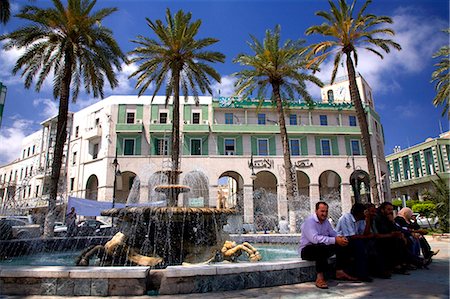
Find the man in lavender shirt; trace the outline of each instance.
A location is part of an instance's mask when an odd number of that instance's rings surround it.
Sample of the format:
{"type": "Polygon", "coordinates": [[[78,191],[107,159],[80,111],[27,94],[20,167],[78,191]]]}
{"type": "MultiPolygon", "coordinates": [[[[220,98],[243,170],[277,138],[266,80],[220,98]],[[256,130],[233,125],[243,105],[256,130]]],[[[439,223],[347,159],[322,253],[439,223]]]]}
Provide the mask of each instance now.
{"type": "Polygon", "coordinates": [[[306,219],[301,228],[301,237],[299,251],[302,259],[316,262],[316,268],[317,276],[315,284],[318,288],[326,289],[328,286],[323,273],[328,269],[328,258],[335,254],[336,254],[336,279],[343,280],[356,281],[357,279],[349,275],[342,270],[343,266],[340,257],[340,247],[348,246],[348,241],[346,237],[337,235],[328,220],[328,204],[321,201],[316,203],[315,209],[315,213],[306,219]]]}

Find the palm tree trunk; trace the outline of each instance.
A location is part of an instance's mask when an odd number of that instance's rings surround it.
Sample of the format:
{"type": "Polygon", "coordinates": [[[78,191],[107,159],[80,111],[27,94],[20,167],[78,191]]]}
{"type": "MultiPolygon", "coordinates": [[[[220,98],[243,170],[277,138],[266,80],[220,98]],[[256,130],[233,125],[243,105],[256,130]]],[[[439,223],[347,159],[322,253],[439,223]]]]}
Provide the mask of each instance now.
{"type": "Polygon", "coordinates": [[[279,118],[280,134],[282,143],[283,151],[284,164],[286,187],[286,198],[289,202],[294,200],[294,184],[297,182],[294,182],[294,178],[290,156],[290,150],[288,140],[288,138],[285,121],[284,111],[280,94],[279,85],[273,83],[273,93],[275,97],[276,101],[276,105],[279,118]]]}
{"type": "Polygon", "coordinates": [[[44,237],[52,237],[54,234],[54,225],[56,217],[56,204],[60,174],[62,163],[64,147],[67,137],[67,125],[70,90],[70,86],[72,75],[72,58],[70,52],[66,50],[65,61],[64,78],[62,83],[57,124],[56,136],[54,153],[52,163],[51,175],[49,189],[49,194],[48,211],[45,220],[44,233],[44,237]]]}
{"type": "MultiPolygon", "coordinates": [[[[179,142],[180,132],[180,121],[179,117],[180,111],[179,103],[180,89],[180,71],[175,66],[172,71],[173,77],[173,111],[172,134],[172,140],[171,157],[172,161],[171,172],[169,176],[169,184],[178,184],[179,170],[180,140],[179,142]]],[[[169,206],[177,206],[178,193],[174,191],[177,189],[172,189],[172,193],[169,197],[169,206]]]]}
{"type": "Polygon", "coordinates": [[[353,62],[350,56],[350,53],[346,53],[346,64],[348,73],[351,98],[355,107],[356,112],[361,131],[363,145],[366,153],[366,157],[368,165],[371,193],[372,193],[373,203],[378,204],[381,202],[379,197],[375,169],[373,159],[372,147],[371,146],[367,120],[366,116],[361,100],[356,81],[356,73],[354,67],[353,62]]]}

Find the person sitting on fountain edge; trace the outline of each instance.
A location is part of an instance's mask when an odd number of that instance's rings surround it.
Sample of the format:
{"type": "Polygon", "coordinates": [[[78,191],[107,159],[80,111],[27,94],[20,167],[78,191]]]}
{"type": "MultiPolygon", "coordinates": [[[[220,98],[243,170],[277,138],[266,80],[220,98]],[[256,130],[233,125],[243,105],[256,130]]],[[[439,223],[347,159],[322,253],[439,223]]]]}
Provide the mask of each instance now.
{"type": "Polygon", "coordinates": [[[335,254],[336,254],[336,279],[343,280],[356,281],[357,279],[344,272],[342,260],[342,247],[348,246],[348,241],[346,237],[342,236],[338,236],[336,231],[332,227],[328,219],[328,204],[322,201],[316,202],[315,213],[306,219],[301,228],[301,237],[299,251],[302,259],[316,262],[316,269],[317,275],[315,283],[316,287],[323,289],[329,288],[323,274],[329,269],[328,258],[335,254]]]}

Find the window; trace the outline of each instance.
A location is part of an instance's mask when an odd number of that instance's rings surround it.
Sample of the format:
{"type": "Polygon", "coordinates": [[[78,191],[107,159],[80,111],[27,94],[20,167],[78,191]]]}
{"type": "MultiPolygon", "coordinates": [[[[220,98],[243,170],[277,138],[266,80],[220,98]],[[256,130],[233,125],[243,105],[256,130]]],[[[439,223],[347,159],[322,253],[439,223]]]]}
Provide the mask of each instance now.
{"type": "Polygon", "coordinates": [[[328,125],[327,116],[325,115],[320,115],[320,125],[322,126],[326,126],[328,125]]]}
{"type": "Polygon", "coordinates": [[[300,140],[298,139],[291,139],[289,140],[290,144],[290,150],[291,156],[300,156],[300,140]]]}
{"type": "Polygon", "coordinates": [[[158,139],[156,139],[156,151],[155,149],[156,155],[168,155],[168,146],[169,142],[168,139],[160,138],[158,139]]]}
{"type": "Polygon", "coordinates": [[[75,129],[75,137],[77,138],[79,135],[79,126],[76,126],[75,129]]]}
{"type": "Polygon", "coordinates": [[[330,103],[334,102],[334,95],[333,90],[328,90],[327,94],[328,100],[329,104],[330,103]]]}
{"type": "Polygon", "coordinates": [[[70,191],[73,191],[74,189],[74,184],[75,178],[70,178],[70,191]]]}
{"type": "Polygon", "coordinates": [[[259,113],[258,116],[258,125],[265,125],[266,123],[266,114],[262,113],[259,113]]]}
{"type": "Polygon", "coordinates": [[[33,175],[33,166],[31,166],[30,169],[30,175],[33,175]]]}
{"type": "Polygon", "coordinates": [[[159,115],[159,123],[164,124],[166,124],[168,119],[167,118],[168,115],[167,112],[161,112],[159,115]]]}
{"type": "Polygon", "coordinates": [[[354,155],[361,155],[361,150],[360,141],[358,140],[353,140],[349,141],[351,142],[351,154],[354,155]]]}
{"type": "Polygon", "coordinates": [[[72,161],[72,165],[75,165],[77,160],[77,152],[73,152],[72,161]]]}
{"type": "Polygon", "coordinates": [[[26,149],[23,150],[23,154],[22,158],[25,158],[26,153],[26,149]]]}
{"type": "Polygon", "coordinates": [[[27,157],[31,156],[30,155],[30,152],[31,148],[29,147],[27,150],[27,157]]]}
{"type": "Polygon", "coordinates": [[[25,173],[24,177],[26,178],[28,174],[28,167],[25,168],[25,173]]]}
{"type": "Polygon", "coordinates": [[[35,191],[35,196],[38,197],[39,195],[39,185],[37,185],[35,191]]]}
{"type": "Polygon", "coordinates": [[[352,126],[357,126],[356,120],[356,116],[350,115],[349,118],[349,125],[352,126]]]}
{"type": "Polygon", "coordinates": [[[413,157],[414,173],[416,178],[421,177],[423,175],[422,172],[421,164],[420,155],[419,153],[415,153],[414,152],[413,157]]]}
{"type": "Polygon", "coordinates": [[[225,113],[225,124],[233,124],[233,113],[225,113]]]}
{"type": "Polygon", "coordinates": [[[20,176],[19,180],[22,180],[23,176],[23,167],[20,172],[20,176]]]}
{"type": "Polygon", "coordinates": [[[410,176],[410,172],[409,157],[407,156],[402,158],[403,170],[403,172],[405,180],[409,180],[411,178],[410,176]]]}
{"type": "Polygon", "coordinates": [[[93,144],[93,155],[92,153],[93,159],[97,159],[98,155],[99,148],[99,144],[97,143],[95,144],[93,144]]]}
{"type": "Polygon", "coordinates": [[[258,151],[258,155],[263,156],[267,156],[269,154],[268,149],[268,139],[258,139],[257,141],[258,151]]]}
{"type": "Polygon", "coordinates": [[[95,121],[95,126],[98,127],[100,123],[100,119],[98,118],[96,118],[95,121]]]}
{"type": "Polygon", "coordinates": [[[124,139],[124,155],[134,155],[134,154],[135,148],[134,150],[135,144],[135,140],[133,139],[124,139]]]}
{"type": "Polygon", "coordinates": [[[32,154],[35,154],[35,145],[33,145],[32,150],[32,154]]]}
{"type": "Polygon", "coordinates": [[[397,159],[393,161],[393,165],[394,175],[393,181],[396,182],[400,181],[400,168],[398,159],[397,159]]]}
{"type": "Polygon", "coordinates": [[[224,138],[225,154],[226,155],[234,155],[236,154],[235,149],[235,139],[227,138],[225,140],[224,138]]]}
{"type": "Polygon", "coordinates": [[[331,144],[329,139],[321,139],[321,143],[320,141],[321,147],[321,154],[325,156],[330,156],[331,154],[331,144]]]}
{"type": "Polygon", "coordinates": [[[135,122],[135,113],[133,112],[127,112],[126,115],[126,123],[129,124],[134,124],[135,122]]]}
{"type": "Polygon", "coordinates": [[[192,123],[195,124],[200,124],[200,113],[196,112],[195,111],[192,115],[192,123]]]}
{"type": "Polygon", "coordinates": [[[426,170],[427,175],[433,175],[435,172],[433,159],[432,150],[430,149],[428,149],[424,151],[425,160],[426,170]]]}
{"type": "Polygon", "coordinates": [[[201,139],[192,139],[190,140],[191,146],[191,155],[201,155],[201,139]]]}
{"type": "Polygon", "coordinates": [[[299,124],[297,122],[297,115],[295,114],[290,114],[289,119],[290,126],[291,125],[295,125],[299,124]]]}

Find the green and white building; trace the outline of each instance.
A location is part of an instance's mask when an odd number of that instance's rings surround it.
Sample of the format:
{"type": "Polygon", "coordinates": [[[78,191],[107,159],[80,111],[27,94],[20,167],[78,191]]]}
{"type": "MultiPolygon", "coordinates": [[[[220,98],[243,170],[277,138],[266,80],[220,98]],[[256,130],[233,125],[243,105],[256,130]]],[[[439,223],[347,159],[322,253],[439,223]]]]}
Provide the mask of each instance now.
{"type": "MultiPolygon", "coordinates": [[[[201,97],[197,106],[192,97],[185,101],[181,97],[181,168],[180,183],[192,186],[191,192],[181,195],[179,204],[236,207],[242,212],[241,222],[251,225],[265,198],[254,197],[254,191],[262,188],[275,196],[269,209],[277,217],[293,215],[285,198],[285,181],[281,140],[276,110],[269,101],[259,106],[257,100],[223,97],[201,97]],[[228,195],[225,201],[219,193],[228,195]],[[227,185],[227,192],[220,192],[227,185]]],[[[116,202],[125,202],[130,191],[143,202],[149,199],[157,200],[161,197],[152,190],[154,186],[164,181],[160,171],[170,166],[170,140],[172,121],[172,102],[165,106],[165,96],[157,96],[152,103],[149,96],[116,96],[109,97],[71,115],[65,160],[62,170],[65,192],[61,193],[62,199],[71,196],[112,202],[114,181],[116,180],[116,202]],[[115,176],[113,163],[116,153],[120,176],[115,176]],[[139,183],[132,188],[135,176],[139,178],[139,183]]],[[[357,171],[367,174],[367,164],[355,111],[350,99],[347,78],[340,78],[335,84],[324,86],[321,90],[321,99],[312,105],[300,102],[290,106],[286,113],[286,121],[292,162],[296,172],[299,192],[309,209],[313,209],[315,202],[332,194],[343,212],[349,211],[354,200],[350,180],[351,174],[357,171]]],[[[12,201],[25,203],[38,202],[46,196],[45,174],[51,164],[50,120],[43,123],[42,132],[36,133],[35,148],[29,156],[27,148],[34,148],[29,143],[24,145],[25,154],[20,159],[0,168],[0,196],[3,206],[12,201]],[[12,192],[19,187],[31,191],[23,192],[12,192]],[[22,172],[29,174],[21,177],[13,174],[22,172]],[[35,169],[47,170],[38,174],[35,169]],[[36,166],[30,171],[30,167],[34,162],[36,166]]],[[[390,200],[390,190],[386,175],[388,172],[385,159],[383,130],[379,116],[375,110],[371,87],[358,75],[357,81],[367,115],[381,201],[390,200]]]]}
{"type": "Polygon", "coordinates": [[[392,198],[397,199],[406,200],[410,199],[421,200],[425,190],[429,190],[434,187],[431,182],[438,179],[438,176],[444,179],[448,182],[450,178],[450,132],[446,132],[435,138],[429,138],[423,142],[403,150],[398,147],[396,147],[393,153],[385,157],[388,165],[391,185],[392,198]]]}

